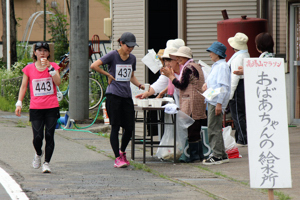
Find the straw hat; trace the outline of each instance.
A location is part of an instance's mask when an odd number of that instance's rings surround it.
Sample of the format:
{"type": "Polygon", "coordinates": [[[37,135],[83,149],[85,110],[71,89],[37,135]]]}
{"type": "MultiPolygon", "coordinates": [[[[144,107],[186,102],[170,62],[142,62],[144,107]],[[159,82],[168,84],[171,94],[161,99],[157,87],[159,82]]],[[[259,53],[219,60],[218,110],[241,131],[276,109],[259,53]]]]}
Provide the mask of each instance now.
{"type": "Polygon", "coordinates": [[[190,48],[186,46],[184,46],[180,47],[177,51],[178,52],[168,54],[172,56],[177,56],[181,57],[190,58],[188,59],[192,58],[192,52],[190,48]]]}
{"type": "Polygon", "coordinates": [[[226,54],[225,53],[227,49],[225,45],[219,42],[214,42],[206,51],[215,53],[216,54],[224,58],[226,58],[226,54]]]}
{"type": "Polygon", "coordinates": [[[233,48],[239,50],[244,50],[248,49],[247,43],[248,41],[248,36],[243,33],[237,32],[239,33],[236,33],[234,37],[230,37],[228,40],[229,45],[233,48]]]}
{"type": "Polygon", "coordinates": [[[162,57],[164,53],[164,49],[160,49],[157,54],[157,55],[160,59],[162,57]]]}
{"type": "Polygon", "coordinates": [[[177,49],[173,47],[170,47],[166,48],[162,57],[160,58],[170,58],[169,54],[176,53],[177,51],[177,49]]]}

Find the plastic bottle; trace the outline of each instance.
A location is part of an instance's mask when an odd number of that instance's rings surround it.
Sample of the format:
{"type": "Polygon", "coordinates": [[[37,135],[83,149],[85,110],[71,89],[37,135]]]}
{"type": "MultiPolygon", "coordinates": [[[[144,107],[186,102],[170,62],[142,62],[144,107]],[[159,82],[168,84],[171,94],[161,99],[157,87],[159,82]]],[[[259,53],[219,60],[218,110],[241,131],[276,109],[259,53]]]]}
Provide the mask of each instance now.
{"type": "Polygon", "coordinates": [[[107,114],[107,109],[106,111],[105,103],[102,103],[103,116],[104,120],[104,124],[110,125],[109,124],[109,118],[107,114]]]}

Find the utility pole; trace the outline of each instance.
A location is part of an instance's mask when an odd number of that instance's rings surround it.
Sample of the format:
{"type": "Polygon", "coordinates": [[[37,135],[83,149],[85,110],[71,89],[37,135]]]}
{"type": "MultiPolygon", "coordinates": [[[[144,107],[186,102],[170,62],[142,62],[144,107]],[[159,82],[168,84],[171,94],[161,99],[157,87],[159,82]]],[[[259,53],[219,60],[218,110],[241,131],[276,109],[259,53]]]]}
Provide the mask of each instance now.
{"type": "Polygon", "coordinates": [[[69,95],[70,99],[69,104],[70,117],[75,120],[79,120],[88,119],[89,115],[89,93],[88,89],[89,85],[89,54],[88,50],[89,40],[89,0],[71,0],[70,4],[70,63],[71,68],[70,72],[69,87],[70,85],[69,95]]]}

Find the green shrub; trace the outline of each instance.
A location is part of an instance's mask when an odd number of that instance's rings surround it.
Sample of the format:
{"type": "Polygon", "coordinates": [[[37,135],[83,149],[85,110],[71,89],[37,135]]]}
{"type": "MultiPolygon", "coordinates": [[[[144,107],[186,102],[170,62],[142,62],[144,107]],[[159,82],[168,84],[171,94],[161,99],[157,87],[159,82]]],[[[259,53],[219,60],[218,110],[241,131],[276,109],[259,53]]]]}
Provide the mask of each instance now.
{"type": "Polygon", "coordinates": [[[47,21],[48,33],[50,33],[52,37],[49,41],[54,42],[54,47],[55,51],[54,54],[55,60],[60,60],[61,56],[67,53],[68,53],[69,42],[68,39],[68,33],[69,29],[68,27],[69,25],[67,21],[67,16],[65,15],[57,9],[50,9],[51,11],[56,13],[55,15],[51,15],[49,20],[47,21]]]}
{"type": "Polygon", "coordinates": [[[7,66],[5,65],[7,65],[6,62],[3,61],[3,57],[1,58],[0,59],[0,68],[3,69],[1,68],[6,69],[7,66]]]}
{"type": "MultiPolygon", "coordinates": [[[[22,82],[22,78],[23,74],[22,70],[28,63],[26,62],[31,60],[26,59],[19,62],[17,62],[11,67],[11,71],[9,71],[5,68],[2,67],[0,70],[0,74],[1,84],[0,86],[1,96],[14,106],[15,106],[15,104],[18,99],[19,88],[20,88],[22,82]]],[[[26,110],[25,111],[29,109],[29,103],[30,99],[29,96],[29,92],[27,92],[23,101],[23,110],[26,110]]]]}
{"type": "Polygon", "coordinates": [[[14,112],[16,107],[15,106],[15,105],[10,102],[3,97],[0,96],[0,110],[4,111],[13,112],[14,112]]]}

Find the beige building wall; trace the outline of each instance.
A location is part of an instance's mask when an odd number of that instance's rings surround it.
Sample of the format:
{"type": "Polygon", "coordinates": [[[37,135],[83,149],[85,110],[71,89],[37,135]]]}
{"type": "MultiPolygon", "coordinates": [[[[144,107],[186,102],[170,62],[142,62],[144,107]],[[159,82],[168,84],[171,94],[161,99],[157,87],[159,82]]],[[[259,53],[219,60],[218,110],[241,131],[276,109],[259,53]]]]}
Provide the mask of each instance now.
{"type": "MultiPolygon", "coordinates": [[[[93,35],[96,34],[100,36],[100,40],[109,40],[109,38],[103,34],[103,29],[104,25],[103,24],[104,18],[110,17],[109,4],[108,0],[104,1],[96,0],[89,0],[89,40],[91,40],[93,35]]],[[[17,40],[20,41],[22,40],[26,27],[29,17],[36,12],[44,10],[44,1],[40,0],[41,3],[38,5],[36,0],[15,0],[14,3],[15,11],[15,15],[19,25],[17,28],[17,40]]],[[[42,41],[44,32],[44,15],[40,15],[36,20],[34,24],[29,40],[29,42],[34,41],[42,41]]],[[[68,23],[70,18],[65,0],[56,0],[59,10],[67,15],[68,23]]],[[[0,33],[2,36],[3,32],[2,15],[0,15],[0,33]]],[[[47,0],[47,11],[50,11],[51,5],[52,0],[47,0]]],[[[48,41],[51,37],[47,30],[46,40],[48,41]]],[[[1,43],[3,38],[0,38],[1,43]]],[[[49,15],[46,16],[49,18],[49,15]]]]}

